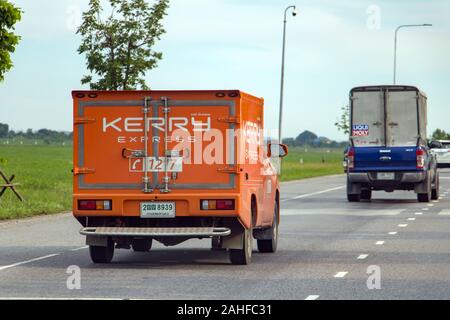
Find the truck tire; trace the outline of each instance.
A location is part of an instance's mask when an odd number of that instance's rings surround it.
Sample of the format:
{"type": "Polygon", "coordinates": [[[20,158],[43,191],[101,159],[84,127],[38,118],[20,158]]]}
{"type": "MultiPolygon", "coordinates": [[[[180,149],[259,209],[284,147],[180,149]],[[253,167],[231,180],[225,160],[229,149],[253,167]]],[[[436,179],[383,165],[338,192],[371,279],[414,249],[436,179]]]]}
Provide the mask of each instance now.
{"type": "Polygon", "coordinates": [[[361,198],[361,194],[347,194],[347,198],[349,202],[360,202],[361,198]]]}
{"type": "Polygon", "coordinates": [[[440,179],[439,174],[440,173],[436,172],[434,184],[432,191],[431,199],[433,200],[437,200],[439,199],[440,191],[439,193],[440,185],[440,179]]]}
{"type": "Polygon", "coordinates": [[[252,254],[253,248],[253,233],[251,229],[249,230],[245,229],[243,236],[242,245],[243,249],[230,249],[230,260],[233,265],[247,265],[251,263],[252,254]]]}
{"type": "Polygon", "coordinates": [[[271,229],[272,238],[270,239],[259,240],[257,241],[257,245],[259,252],[264,253],[275,253],[277,249],[279,230],[278,211],[278,204],[276,201],[275,206],[275,208],[273,224],[271,228],[272,230],[271,229]]]}
{"type": "Polygon", "coordinates": [[[152,246],[152,239],[150,238],[146,238],[142,239],[134,239],[132,242],[132,248],[134,252],[148,252],[151,250],[152,246]]]}
{"type": "Polygon", "coordinates": [[[372,190],[370,189],[364,189],[363,191],[362,189],[361,198],[362,200],[366,200],[370,201],[372,198],[372,190]]]}
{"type": "Polygon", "coordinates": [[[108,239],[108,243],[106,247],[92,246],[89,247],[90,256],[92,261],[97,264],[108,264],[112,261],[114,254],[114,243],[109,237],[108,239]]]}

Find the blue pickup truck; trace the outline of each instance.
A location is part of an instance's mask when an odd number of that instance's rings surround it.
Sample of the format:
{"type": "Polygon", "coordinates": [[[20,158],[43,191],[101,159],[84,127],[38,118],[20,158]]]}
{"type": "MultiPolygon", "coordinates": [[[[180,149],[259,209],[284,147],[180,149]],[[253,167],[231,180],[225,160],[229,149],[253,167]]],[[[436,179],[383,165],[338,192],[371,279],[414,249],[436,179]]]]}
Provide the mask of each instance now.
{"type": "Polygon", "coordinates": [[[370,86],[353,88],[350,93],[351,115],[351,145],[347,153],[347,196],[349,202],[358,202],[362,200],[371,200],[373,191],[380,191],[393,192],[397,190],[415,191],[419,202],[428,202],[439,198],[439,177],[436,158],[427,144],[427,96],[416,87],[408,86],[370,86]]]}

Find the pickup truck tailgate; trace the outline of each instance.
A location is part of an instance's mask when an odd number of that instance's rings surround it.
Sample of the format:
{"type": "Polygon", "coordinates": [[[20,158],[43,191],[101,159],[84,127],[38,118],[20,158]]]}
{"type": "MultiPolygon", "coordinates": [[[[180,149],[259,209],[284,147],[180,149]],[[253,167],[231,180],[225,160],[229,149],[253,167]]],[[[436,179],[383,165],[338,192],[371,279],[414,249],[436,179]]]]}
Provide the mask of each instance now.
{"type": "Polygon", "coordinates": [[[398,147],[390,148],[368,147],[366,148],[355,148],[355,167],[354,171],[384,171],[388,170],[395,171],[417,171],[416,147],[398,147]]]}

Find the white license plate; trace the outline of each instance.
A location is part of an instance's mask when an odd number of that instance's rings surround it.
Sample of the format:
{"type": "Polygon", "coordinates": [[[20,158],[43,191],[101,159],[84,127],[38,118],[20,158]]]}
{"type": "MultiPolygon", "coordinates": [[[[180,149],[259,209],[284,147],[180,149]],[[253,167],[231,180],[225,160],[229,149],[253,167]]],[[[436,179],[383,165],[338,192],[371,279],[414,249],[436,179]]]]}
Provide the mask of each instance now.
{"type": "MultiPolygon", "coordinates": [[[[166,172],[166,157],[155,158],[157,157],[147,157],[147,167],[149,172],[166,172]]],[[[179,157],[171,157],[167,159],[167,171],[172,172],[181,173],[183,170],[183,158],[179,157]]],[[[145,172],[144,162],[144,158],[140,158],[136,159],[130,159],[130,172],[145,172]]]]}
{"type": "Polygon", "coordinates": [[[377,179],[380,180],[395,180],[395,173],[377,173],[377,179]]]}
{"type": "Polygon", "coordinates": [[[176,218],[176,206],[175,202],[145,202],[141,204],[141,218],[176,218]]]}

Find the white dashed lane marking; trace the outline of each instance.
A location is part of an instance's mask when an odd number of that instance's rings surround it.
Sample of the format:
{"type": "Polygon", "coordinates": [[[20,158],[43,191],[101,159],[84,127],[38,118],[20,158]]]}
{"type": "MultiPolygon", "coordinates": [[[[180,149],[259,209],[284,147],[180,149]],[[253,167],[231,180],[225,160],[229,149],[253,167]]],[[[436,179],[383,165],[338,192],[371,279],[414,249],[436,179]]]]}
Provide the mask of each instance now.
{"type": "Polygon", "coordinates": [[[343,278],[349,273],[347,272],[346,272],[342,271],[344,272],[339,272],[334,275],[334,278],[343,278]]]}
{"type": "Polygon", "coordinates": [[[367,259],[369,255],[367,254],[362,254],[358,256],[357,259],[359,260],[363,260],[367,259]]]}
{"type": "Polygon", "coordinates": [[[409,218],[408,221],[416,221],[416,218],[409,218]]]}
{"type": "Polygon", "coordinates": [[[304,300],[307,301],[311,301],[319,299],[320,296],[318,295],[310,295],[304,300]]]}
{"type": "Polygon", "coordinates": [[[379,245],[380,245],[380,246],[385,244],[385,241],[378,241],[374,244],[379,245]]]}
{"type": "Polygon", "coordinates": [[[399,224],[398,227],[403,228],[405,228],[409,225],[407,224],[399,224]]]}
{"type": "Polygon", "coordinates": [[[389,235],[396,235],[399,233],[397,232],[389,232],[389,235]]]}

